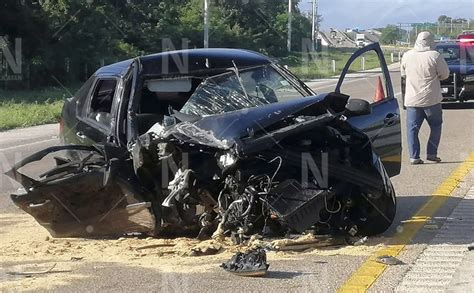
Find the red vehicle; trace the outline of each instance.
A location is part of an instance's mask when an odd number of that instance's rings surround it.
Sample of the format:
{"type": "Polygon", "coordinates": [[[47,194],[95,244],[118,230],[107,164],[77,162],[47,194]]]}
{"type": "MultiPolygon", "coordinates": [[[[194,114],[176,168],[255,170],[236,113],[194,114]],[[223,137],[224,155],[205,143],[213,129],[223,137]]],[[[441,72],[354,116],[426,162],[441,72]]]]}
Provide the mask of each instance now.
{"type": "Polygon", "coordinates": [[[458,36],[457,38],[458,42],[462,43],[466,43],[474,45],[474,31],[466,31],[459,35],[458,36]]]}

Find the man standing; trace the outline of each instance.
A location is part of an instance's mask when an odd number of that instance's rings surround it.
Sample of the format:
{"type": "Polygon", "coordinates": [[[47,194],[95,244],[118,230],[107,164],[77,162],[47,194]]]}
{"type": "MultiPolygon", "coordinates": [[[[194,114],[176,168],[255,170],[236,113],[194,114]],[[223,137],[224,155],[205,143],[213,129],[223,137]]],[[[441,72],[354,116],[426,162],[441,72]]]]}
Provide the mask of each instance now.
{"type": "Polygon", "coordinates": [[[427,146],[427,160],[435,162],[440,162],[437,152],[441,136],[442,124],[442,107],[441,105],[442,97],[440,81],[448,78],[450,72],[447,64],[443,57],[434,49],[434,36],[429,32],[421,32],[418,36],[415,45],[413,49],[404,54],[401,64],[401,73],[402,79],[406,79],[406,84],[404,104],[407,110],[407,130],[410,159],[411,164],[423,164],[423,160],[420,159],[420,145],[418,134],[424,120],[426,119],[430,127],[431,132],[427,146]]]}

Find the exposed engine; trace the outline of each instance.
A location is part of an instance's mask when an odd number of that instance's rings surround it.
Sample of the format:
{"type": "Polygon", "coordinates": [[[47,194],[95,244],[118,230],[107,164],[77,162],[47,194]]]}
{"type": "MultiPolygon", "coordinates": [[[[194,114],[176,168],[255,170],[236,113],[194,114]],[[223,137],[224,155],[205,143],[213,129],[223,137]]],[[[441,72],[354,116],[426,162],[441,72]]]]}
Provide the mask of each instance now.
{"type": "MultiPolygon", "coordinates": [[[[347,97],[332,96],[322,100],[302,100],[307,105],[270,113],[272,105],[267,107],[268,115],[251,123],[258,128],[223,127],[217,118],[202,119],[195,123],[186,120],[186,116],[170,117],[168,125],[157,124],[146,133],[138,137],[126,149],[107,146],[64,146],[47,149],[20,161],[6,174],[23,184],[24,190],[12,196],[13,202],[32,215],[56,237],[119,235],[125,233],[144,233],[156,235],[193,235],[202,239],[222,235],[230,235],[238,244],[254,234],[277,236],[310,230],[314,233],[366,236],[381,233],[390,226],[395,216],[396,200],[391,182],[367,135],[351,126],[344,115],[347,97]],[[57,159],[57,166],[40,176],[39,180],[31,178],[17,171],[23,166],[59,150],[85,152],[86,156],[75,159],[57,159]],[[209,130],[216,125],[223,130],[219,133],[209,130]]],[[[238,110],[231,115],[241,115],[238,110]]]]}
{"type": "Polygon", "coordinates": [[[235,143],[230,148],[227,141],[220,141],[209,132],[196,128],[192,124],[183,122],[160,133],[148,133],[142,136],[134,147],[135,158],[148,158],[145,164],[135,163],[135,169],[141,180],[159,193],[161,202],[160,211],[154,212],[161,215],[160,228],[161,233],[177,232],[186,226],[188,231],[193,225],[201,238],[210,237],[214,231],[232,236],[236,242],[242,242],[253,234],[274,235],[283,235],[290,232],[303,232],[311,228],[315,233],[341,233],[353,236],[365,236],[383,232],[391,223],[395,214],[395,197],[392,185],[379,159],[373,152],[368,137],[345,124],[344,117],[325,119],[320,117],[299,116],[289,118],[278,125],[235,143]],[[174,176],[164,184],[165,175],[174,168],[174,176]],[[310,125],[308,131],[300,125],[310,125]]]}

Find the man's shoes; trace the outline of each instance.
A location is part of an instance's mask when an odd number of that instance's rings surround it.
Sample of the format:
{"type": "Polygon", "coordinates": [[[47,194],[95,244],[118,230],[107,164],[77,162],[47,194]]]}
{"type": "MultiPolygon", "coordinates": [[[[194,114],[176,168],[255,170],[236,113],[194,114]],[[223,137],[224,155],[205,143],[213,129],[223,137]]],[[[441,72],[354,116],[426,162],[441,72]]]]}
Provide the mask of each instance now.
{"type": "Polygon", "coordinates": [[[416,165],[423,164],[424,162],[424,161],[418,158],[419,159],[410,159],[411,166],[412,165],[416,165]]]}
{"type": "Polygon", "coordinates": [[[427,158],[425,158],[429,161],[433,161],[432,162],[438,163],[442,161],[441,158],[440,158],[436,156],[427,156],[427,158]]]}

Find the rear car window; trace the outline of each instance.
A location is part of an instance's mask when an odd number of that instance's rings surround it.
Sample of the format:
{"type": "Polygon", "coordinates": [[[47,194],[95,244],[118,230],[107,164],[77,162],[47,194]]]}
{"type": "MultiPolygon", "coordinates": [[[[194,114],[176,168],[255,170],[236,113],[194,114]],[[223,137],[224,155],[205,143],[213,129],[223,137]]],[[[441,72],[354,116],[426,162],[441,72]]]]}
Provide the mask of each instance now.
{"type": "Polygon", "coordinates": [[[91,99],[89,108],[87,112],[87,117],[94,120],[107,127],[110,127],[112,107],[114,97],[117,83],[117,79],[99,79],[94,89],[91,99]]]}
{"type": "Polygon", "coordinates": [[[94,80],[95,80],[95,76],[93,75],[88,79],[74,95],[77,101],[77,111],[78,113],[82,113],[85,102],[94,80]]]}
{"type": "Polygon", "coordinates": [[[99,112],[110,113],[112,106],[113,98],[115,91],[116,84],[116,80],[99,80],[94,92],[91,102],[90,108],[91,112],[99,112]]]}

